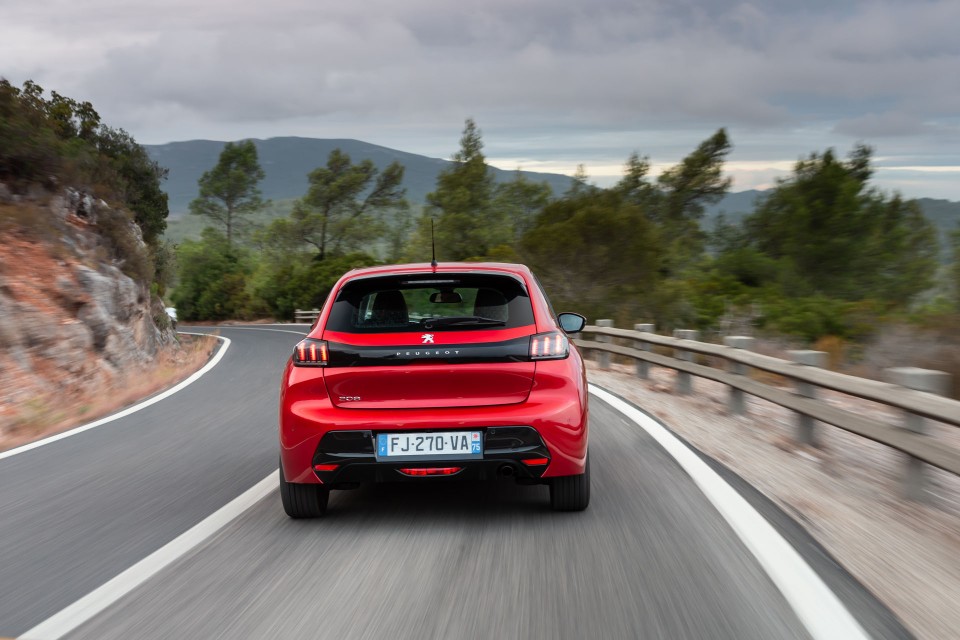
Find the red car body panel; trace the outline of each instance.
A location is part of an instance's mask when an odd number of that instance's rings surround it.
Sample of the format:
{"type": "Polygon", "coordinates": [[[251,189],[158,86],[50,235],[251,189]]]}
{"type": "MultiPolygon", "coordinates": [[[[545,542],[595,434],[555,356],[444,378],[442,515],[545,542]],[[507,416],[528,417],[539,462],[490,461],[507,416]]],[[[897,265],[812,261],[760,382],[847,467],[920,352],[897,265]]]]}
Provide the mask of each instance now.
{"type": "MultiPolygon", "coordinates": [[[[321,439],[328,431],[343,430],[395,431],[462,430],[525,425],[536,429],[550,453],[550,461],[541,478],[584,474],[588,440],[588,399],[585,370],[579,353],[571,341],[568,358],[538,361],[479,363],[443,362],[441,353],[429,362],[413,362],[407,366],[301,367],[288,360],[281,385],[279,432],[282,470],[287,483],[321,483],[313,468],[313,457],[321,439]]],[[[449,346],[472,345],[521,339],[538,333],[562,331],[531,272],[524,266],[487,263],[407,265],[360,269],[345,274],[333,288],[307,337],[360,347],[393,347],[442,352],[449,346]],[[365,334],[324,331],[339,291],[347,282],[360,278],[404,274],[476,273],[506,274],[522,282],[530,298],[535,323],[515,328],[433,332],[433,342],[424,346],[420,332],[377,333],[365,334]]]]}
{"type": "Polygon", "coordinates": [[[436,408],[459,407],[463,408],[521,403],[527,399],[534,381],[535,362],[519,363],[429,365],[412,365],[398,372],[396,366],[364,367],[362,373],[350,368],[325,370],[325,383],[333,405],[345,409],[415,409],[430,405],[436,408]]]}

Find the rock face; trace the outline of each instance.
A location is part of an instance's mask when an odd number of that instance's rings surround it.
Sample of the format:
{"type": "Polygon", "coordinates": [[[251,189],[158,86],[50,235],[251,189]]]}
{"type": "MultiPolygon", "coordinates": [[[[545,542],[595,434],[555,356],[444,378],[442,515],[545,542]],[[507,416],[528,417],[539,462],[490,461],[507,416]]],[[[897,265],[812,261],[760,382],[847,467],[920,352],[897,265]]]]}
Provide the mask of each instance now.
{"type": "Polygon", "coordinates": [[[146,284],[136,282],[111,261],[94,221],[97,208],[107,206],[70,191],[24,202],[0,202],[0,433],[15,426],[16,409],[54,394],[59,398],[78,396],[93,389],[107,390],[122,384],[123,378],[152,362],[161,348],[175,344],[175,335],[164,314],[162,301],[152,296],[146,284]],[[83,207],[85,216],[78,216],[77,207],[83,207]]]}

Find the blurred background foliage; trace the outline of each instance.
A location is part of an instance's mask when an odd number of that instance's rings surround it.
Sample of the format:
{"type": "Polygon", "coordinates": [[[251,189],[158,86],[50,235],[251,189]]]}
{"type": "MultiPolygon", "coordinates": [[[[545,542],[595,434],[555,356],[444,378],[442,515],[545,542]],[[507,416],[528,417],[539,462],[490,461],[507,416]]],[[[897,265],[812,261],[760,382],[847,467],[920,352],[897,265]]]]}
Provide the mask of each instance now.
{"type": "Polygon", "coordinates": [[[237,295],[236,300],[219,304],[239,317],[271,316],[289,321],[295,308],[319,308],[337,277],[348,268],[395,261],[427,262],[431,255],[431,232],[440,261],[511,261],[527,263],[537,273],[557,310],[576,310],[591,319],[610,316],[622,327],[645,320],[664,330],[681,327],[720,333],[743,327],[812,343],[829,335],[841,341],[866,339],[885,321],[918,321],[955,314],[960,304],[960,230],[953,234],[953,253],[947,265],[942,265],[936,233],[915,202],[872,186],[872,148],[859,144],[843,159],[830,149],[806,156],[758,202],[753,211],[734,224],[720,217],[711,230],[703,228],[704,209],[728,193],[731,181],[723,175],[723,164],[732,147],[725,129],[718,130],[675,166],[651,177],[649,160],[635,152],[625,161],[623,178],[611,188],[594,187],[582,167],[564,194],[517,174],[511,182],[495,183],[484,158],[481,131],[468,118],[452,165],[440,174],[421,211],[411,212],[402,187],[403,167],[395,164],[380,174],[368,163],[355,164],[339,149],[330,154],[327,165],[310,174],[310,190],[267,226],[246,236],[237,248],[224,247],[221,236],[210,233],[179,245],[179,285],[174,299],[186,319],[218,319],[217,312],[190,301],[213,295],[198,282],[217,282],[218,296],[237,295]],[[246,287],[227,290],[221,283],[216,262],[195,259],[203,251],[236,255],[232,273],[246,281],[246,287]]]}

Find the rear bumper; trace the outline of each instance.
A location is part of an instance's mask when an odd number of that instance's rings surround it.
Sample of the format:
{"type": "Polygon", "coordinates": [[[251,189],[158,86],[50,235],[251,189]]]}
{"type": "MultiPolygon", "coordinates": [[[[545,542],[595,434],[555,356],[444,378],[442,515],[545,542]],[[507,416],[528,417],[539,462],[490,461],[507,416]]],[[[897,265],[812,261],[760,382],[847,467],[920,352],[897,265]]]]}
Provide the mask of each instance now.
{"type": "Polygon", "coordinates": [[[329,484],[402,480],[407,478],[395,470],[400,467],[431,466],[463,466],[463,471],[450,478],[481,479],[492,477],[505,464],[512,466],[516,477],[534,480],[584,473],[588,438],[588,416],[586,386],[580,359],[575,359],[537,363],[536,384],[525,402],[509,405],[462,408],[386,409],[344,409],[333,406],[327,394],[321,370],[287,367],[280,403],[279,439],[284,476],[288,482],[329,484]],[[455,461],[412,463],[377,462],[375,458],[356,456],[328,477],[314,469],[323,450],[321,443],[326,433],[347,431],[368,433],[408,431],[481,430],[487,435],[492,429],[528,426],[538,435],[549,459],[547,467],[529,468],[520,460],[525,451],[501,451],[495,447],[485,447],[484,459],[459,463],[455,461]]]}
{"type": "Polygon", "coordinates": [[[376,431],[328,431],[320,441],[313,456],[313,470],[320,482],[333,488],[343,485],[371,482],[421,481],[429,479],[488,480],[497,477],[513,477],[520,481],[539,482],[550,463],[549,451],[537,432],[528,426],[487,428],[482,433],[483,457],[466,459],[449,456],[399,461],[377,457],[375,453],[376,431]]]}

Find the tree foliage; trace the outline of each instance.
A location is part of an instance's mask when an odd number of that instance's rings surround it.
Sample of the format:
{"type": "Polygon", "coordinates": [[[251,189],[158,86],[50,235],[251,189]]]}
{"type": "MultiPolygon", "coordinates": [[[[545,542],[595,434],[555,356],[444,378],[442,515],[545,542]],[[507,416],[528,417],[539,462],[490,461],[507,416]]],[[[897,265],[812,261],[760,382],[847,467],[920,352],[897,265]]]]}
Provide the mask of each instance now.
{"type": "MultiPolygon", "coordinates": [[[[702,219],[704,212],[704,205],[718,202],[728,191],[732,181],[731,177],[723,177],[722,171],[725,158],[732,148],[725,130],[721,128],[709,138],[703,142],[677,165],[663,172],[657,180],[660,189],[659,206],[654,209],[653,217],[655,221],[671,224],[689,225],[702,219]]],[[[637,163],[637,169],[642,168],[642,163],[637,163]]]]}
{"type": "Polygon", "coordinates": [[[244,249],[232,246],[224,234],[208,226],[199,241],[187,240],[178,247],[177,258],[179,269],[179,282],[172,295],[172,301],[178,311],[178,317],[182,320],[221,320],[246,317],[251,302],[247,289],[247,281],[252,271],[249,253],[244,249]]]}
{"type": "Polygon", "coordinates": [[[328,157],[326,166],[317,168],[309,174],[309,188],[307,194],[297,202],[288,220],[279,220],[273,223],[269,231],[269,237],[277,241],[311,245],[321,261],[331,253],[338,254],[352,251],[377,241],[394,230],[384,216],[385,212],[392,210],[401,214],[408,208],[402,183],[405,169],[399,162],[392,162],[381,173],[369,159],[354,165],[347,153],[335,148],[328,157]]]}
{"type": "Polygon", "coordinates": [[[960,310],[960,227],[952,232],[950,238],[952,253],[952,260],[949,269],[949,280],[952,291],[954,301],[957,309],[960,310]]]}
{"type": "Polygon", "coordinates": [[[256,147],[251,140],[226,143],[219,157],[217,165],[202,175],[198,182],[199,196],[188,205],[192,214],[207,216],[224,230],[228,246],[232,246],[235,233],[246,230],[247,216],[265,206],[257,184],[264,178],[265,174],[259,163],[256,147]]]}
{"type": "Polygon", "coordinates": [[[552,198],[552,190],[549,184],[545,182],[535,182],[526,178],[518,169],[512,180],[497,185],[492,206],[511,228],[513,236],[510,241],[516,241],[531,228],[537,215],[548,205],[552,198]]]}
{"type": "Polygon", "coordinates": [[[855,148],[848,161],[837,160],[832,150],[799,161],[790,177],[781,180],[753,214],[745,218],[744,229],[752,247],[778,262],[784,293],[793,296],[823,295],[844,300],[874,298],[903,306],[917,293],[929,287],[936,267],[937,244],[934,231],[914,201],[905,201],[898,195],[888,197],[869,186],[871,149],[862,145],[855,148]]]}
{"type": "Polygon", "coordinates": [[[169,212],[167,195],[161,188],[161,181],[167,177],[168,171],[150,158],[144,148],[135,142],[132,136],[123,130],[103,129],[99,135],[98,144],[101,153],[110,159],[109,168],[111,182],[115,184],[120,196],[134,214],[135,221],[140,227],[145,241],[152,245],[157,243],[166,228],[166,220],[169,212]]]}
{"type": "Polygon", "coordinates": [[[537,217],[532,227],[520,240],[519,251],[540,277],[556,305],[596,317],[600,314],[615,314],[626,309],[637,313],[641,312],[643,296],[653,291],[657,284],[657,267],[662,249],[658,230],[645,215],[642,208],[628,201],[617,190],[604,190],[592,195],[588,193],[570,196],[549,204],[537,217]]]}
{"type": "Polygon", "coordinates": [[[283,254],[277,253],[262,260],[257,271],[251,279],[254,309],[258,305],[273,318],[284,320],[294,320],[295,309],[306,309],[319,308],[338,279],[347,271],[361,267],[374,265],[377,261],[367,254],[360,252],[326,257],[323,261],[313,258],[304,252],[283,254]]]}
{"type": "MultiPolygon", "coordinates": [[[[452,156],[454,165],[438,174],[436,190],[427,195],[427,215],[436,219],[435,235],[438,258],[444,260],[460,260],[485,256],[492,247],[508,243],[512,240],[507,218],[503,212],[497,210],[493,205],[495,189],[493,175],[485,161],[481,133],[472,119],[467,119],[460,141],[460,150],[452,156]]],[[[426,218],[418,225],[422,243],[429,240],[430,224],[426,218]]]]}
{"type": "Polygon", "coordinates": [[[91,103],[72,99],[53,91],[47,99],[43,88],[31,81],[26,81],[20,89],[0,78],[0,181],[9,183],[16,191],[36,182],[52,187],[51,179],[90,193],[131,210],[145,240],[149,245],[155,245],[165,229],[168,214],[167,197],[160,186],[167,174],[126,131],[105,126],[91,103]]]}
{"type": "Polygon", "coordinates": [[[652,210],[656,206],[659,194],[656,187],[649,179],[650,162],[648,157],[640,157],[637,152],[633,152],[628,158],[624,166],[624,175],[614,188],[629,202],[652,210]]]}
{"type": "MultiPolygon", "coordinates": [[[[649,216],[664,230],[664,237],[671,245],[660,268],[666,273],[675,273],[694,264],[700,257],[705,247],[706,235],[701,229],[700,222],[703,217],[706,205],[719,201],[727,192],[731,184],[731,178],[722,176],[723,163],[731,148],[725,129],[721,128],[701,144],[677,165],[665,171],[658,177],[656,190],[646,187],[641,180],[632,192],[647,201],[649,216]]],[[[642,162],[627,168],[636,172],[644,168],[642,162]]]]}

